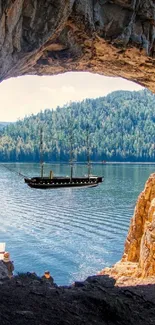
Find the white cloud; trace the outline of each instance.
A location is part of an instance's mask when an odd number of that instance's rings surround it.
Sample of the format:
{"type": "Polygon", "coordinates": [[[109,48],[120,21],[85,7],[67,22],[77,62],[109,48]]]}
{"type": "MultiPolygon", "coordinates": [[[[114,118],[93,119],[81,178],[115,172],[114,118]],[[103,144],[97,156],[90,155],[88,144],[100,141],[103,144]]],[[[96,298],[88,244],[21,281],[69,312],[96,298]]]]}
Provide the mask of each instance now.
{"type": "Polygon", "coordinates": [[[72,86],[62,86],[61,90],[62,90],[63,93],[72,94],[70,93],[75,93],[75,88],[72,86]]]}
{"type": "Polygon", "coordinates": [[[47,87],[40,87],[40,91],[47,92],[55,94],[56,93],[56,89],[47,87]]]}
{"type": "Polygon", "coordinates": [[[110,78],[95,74],[80,72],[72,72],[53,76],[26,76],[10,79],[5,81],[0,84],[0,96],[1,100],[0,117],[0,121],[14,121],[27,115],[34,114],[46,108],[56,108],[58,105],[61,106],[72,101],[79,101],[88,98],[94,98],[104,96],[113,91],[118,90],[139,90],[143,88],[139,85],[121,78],[110,78]]]}

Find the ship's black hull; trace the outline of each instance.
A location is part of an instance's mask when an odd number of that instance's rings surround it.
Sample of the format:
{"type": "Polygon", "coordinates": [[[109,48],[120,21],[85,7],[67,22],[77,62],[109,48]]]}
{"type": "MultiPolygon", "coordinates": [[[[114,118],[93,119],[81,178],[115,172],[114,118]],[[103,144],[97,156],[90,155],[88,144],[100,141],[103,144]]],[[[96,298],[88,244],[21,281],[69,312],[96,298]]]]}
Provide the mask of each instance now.
{"type": "Polygon", "coordinates": [[[54,177],[51,179],[46,177],[40,178],[42,177],[25,178],[25,184],[26,182],[28,186],[32,188],[45,189],[65,188],[77,188],[90,187],[94,187],[98,185],[103,181],[103,178],[102,177],[92,176],[90,177],[76,177],[72,178],[72,180],[68,177],[54,177]]]}

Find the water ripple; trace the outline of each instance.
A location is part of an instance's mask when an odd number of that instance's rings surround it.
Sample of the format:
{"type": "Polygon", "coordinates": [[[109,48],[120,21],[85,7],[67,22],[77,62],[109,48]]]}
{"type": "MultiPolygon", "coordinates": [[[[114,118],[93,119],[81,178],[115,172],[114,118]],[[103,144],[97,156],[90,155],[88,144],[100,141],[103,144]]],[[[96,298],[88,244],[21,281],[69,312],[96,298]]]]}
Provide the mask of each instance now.
{"type": "MultiPolygon", "coordinates": [[[[36,271],[40,276],[46,268],[51,271],[55,279],[58,284],[67,284],[77,279],[85,278],[87,275],[95,273],[103,267],[111,265],[121,258],[130,220],[133,214],[137,197],[150,173],[153,172],[153,165],[147,168],[143,165],[134,166],[122,165],[111,165],[104,166],[105,181],[99,186],[91,189],[62,189],[47,191],[30,189],[17,175],[6,170],[0,164],[0,196],[1,200],[0,209],[0,240],[5,241],[15,263],[16,272],[25,271],[36,271]]],[[[16,171],[20,171],[24,174],[38,175],[38,166],[34,164],[12,164],[11,167],[16,171]]],[[[52,166],[56,174],[66,174],[66,166],[52,166]]],[[[94,166],[94,174],[103,174],[103,167],[99,166],[94,166]]],[[[85,167],[79,166],[75,169],[79,175],[85,167]]]]}

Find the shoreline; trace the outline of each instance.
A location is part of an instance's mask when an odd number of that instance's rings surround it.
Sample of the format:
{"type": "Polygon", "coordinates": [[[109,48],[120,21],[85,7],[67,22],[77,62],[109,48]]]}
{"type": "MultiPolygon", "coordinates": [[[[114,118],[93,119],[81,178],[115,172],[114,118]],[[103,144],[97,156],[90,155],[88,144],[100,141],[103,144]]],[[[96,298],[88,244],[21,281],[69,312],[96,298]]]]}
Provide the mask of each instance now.
{"type": "MultiPolygon", "coordinates": [[[[115,164],[123,165],[121,164],[130,165],[155,165],[155,161],[153,162],[136,162],[128,161],[124,162],[120,161],[109,161],[103,162],[99,161],[93,162],[95,161],[91,161],[91,164],[94,165],[99,165],[103,166],[108,165],[117,165],[115,164]]],[[[0,165],[11,164],[31,164],[40,164],[40,162],[11,162],[7,161],[9,162],[0,162],[0,165]]],[[[70,165],[70,163],[68,162],[44,162],[44,165],[70,165]]],[[[86,166],[87,164],[87,162],[75,162],[72,164],[77,165],[82,165],[86,166]]]]}

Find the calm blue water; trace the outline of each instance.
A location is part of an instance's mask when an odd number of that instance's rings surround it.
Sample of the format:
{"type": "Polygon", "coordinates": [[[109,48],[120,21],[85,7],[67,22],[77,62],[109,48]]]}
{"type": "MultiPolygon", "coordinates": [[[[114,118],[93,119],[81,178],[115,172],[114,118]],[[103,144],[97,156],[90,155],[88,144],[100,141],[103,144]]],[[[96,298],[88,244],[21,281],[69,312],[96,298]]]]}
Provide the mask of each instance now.
{"type": "MultiPolygon", "coordinates": [[[[81,189],[70,189],[38,190],[29,188],[17,174],[6,169],[0,164],[0,242],[6,242],[6,249],[11,252],[11,257],[14,262],[16,272],[20,272],[35,271],[38,275],[42,275],[45,270],[50,270],[57,284],[69,284],[76,280],[84,279],[89,275],[94,274],[106,266],[110,266],[121,258],[129,225],[137,198],[150,174],[155,171],[155,166],[151,165],[105,165],[103,166],[95,165],[92,173],[105,176],[105,181],[99,186],[95,188],[81,189]]],[[[35,176],[39,174],[39,166],[36,164],[8,164],[6,165],[14,170],[28,176],[35,176]]],[[[69,167],[65,166],[45,165],[46,173],[51,169],[58,175],[69,175],[69,167]]],[[[83,175],[87,172],[85,166],[76,166],[75,171],[76,175],[83,175]]]]}

